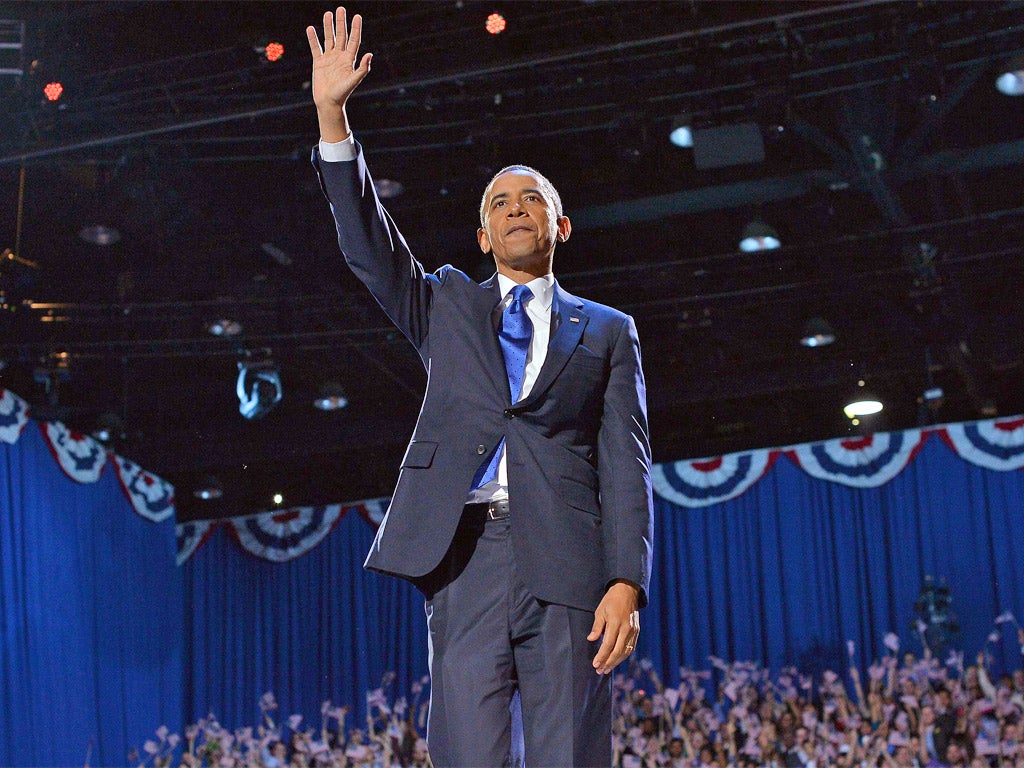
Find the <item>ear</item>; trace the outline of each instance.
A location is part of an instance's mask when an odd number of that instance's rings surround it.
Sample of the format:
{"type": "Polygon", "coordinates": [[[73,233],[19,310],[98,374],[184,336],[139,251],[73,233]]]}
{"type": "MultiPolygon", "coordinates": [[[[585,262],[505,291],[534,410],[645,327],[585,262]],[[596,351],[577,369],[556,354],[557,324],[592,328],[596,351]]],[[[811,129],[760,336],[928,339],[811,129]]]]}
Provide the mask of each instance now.
{"type": "Polygon", "coordinates": [[[564,242],[568,240],[572,230],[570,219],[566,216],[561,216],[556,220],[557,231],[556,238],[558,242],[564,242]]]}
{"type": "Polygon", "coordinates": [[[481,227],[477,232],[478,243],[482,252],[486,254],[491,252],[491,247],[489,237],[485,228],[481,227]]]}

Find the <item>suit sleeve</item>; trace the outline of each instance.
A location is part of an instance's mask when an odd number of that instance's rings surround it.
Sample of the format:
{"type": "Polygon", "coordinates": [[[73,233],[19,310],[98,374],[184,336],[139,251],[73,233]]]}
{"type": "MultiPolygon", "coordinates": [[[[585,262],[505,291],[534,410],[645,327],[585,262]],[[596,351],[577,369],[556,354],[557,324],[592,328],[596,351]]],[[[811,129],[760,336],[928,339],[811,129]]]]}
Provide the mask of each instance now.
{"type": "Polygon", "coordinates": [[[313,149],[312,162],[317,171],[322,189],[329,202],[335,220],[339,244],[346,262],[360,281],[366,286],[393,322],[418,349],[423,360],[427,357],[428,322],[432,293],[439,281],[439,276],[425,272],[422,266],[413,256],[405,240],[378,198],[360,146],[356,142],[357,154],[354,160],[346,162],[327,162],[320,159],[318,147],[313,149]]]}
{"type": "Polygon", "coordinates": [[[608,583],[623,578],[640,586],[640,607],[647,605],[652,564],[653,540],[653,503],[651,477],[651,455],[648,431],[645,384],[641,364],[639,341],[632,318],[625,317],[613,349],[601,423],[598,436],[598,468],[603,527],[603,541],[608,583]]]}

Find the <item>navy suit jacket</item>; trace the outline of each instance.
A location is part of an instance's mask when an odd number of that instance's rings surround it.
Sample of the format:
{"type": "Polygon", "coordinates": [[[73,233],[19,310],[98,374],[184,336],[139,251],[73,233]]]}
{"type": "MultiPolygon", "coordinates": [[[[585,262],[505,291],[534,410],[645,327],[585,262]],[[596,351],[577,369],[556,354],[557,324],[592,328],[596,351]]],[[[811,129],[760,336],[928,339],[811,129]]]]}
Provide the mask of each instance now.
{"type": "Polygon", "coordinates": [[[555,284],[549,349],[530,396],[512,405],[503,357],[492,317],[500,298],[496,276],[480,284],[448,264],[430,274],[413,256],[400,232],[378,199],[360,147],[355,161],[325,163],[314,149],[313,161],[335,218],[341,249],[349,266],[416,349],[429,375],[418,423],[404,456],[394,496],[365,563],[367,568],[417,581],[437,567],[452,541],[476,471],[505,438],[513,548],[517,567],[531,593],[541,600],[593,611],[612,580],[625,579],[641,587],[641,605],[646,604],[651,569],[653,513],[645,390],[634,321],[617,310],[575,297],[555,284]]]}

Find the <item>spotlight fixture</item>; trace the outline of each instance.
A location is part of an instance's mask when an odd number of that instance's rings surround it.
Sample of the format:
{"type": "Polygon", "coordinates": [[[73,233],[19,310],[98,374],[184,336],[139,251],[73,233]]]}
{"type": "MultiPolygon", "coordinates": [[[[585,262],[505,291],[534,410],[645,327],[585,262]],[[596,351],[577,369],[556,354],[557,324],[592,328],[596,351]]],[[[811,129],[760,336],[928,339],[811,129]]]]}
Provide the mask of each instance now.
{"type": "Polygon", "coordinates": [[[281,401],[283,394],[280,372],[271,360],[266,360],[259,362],[238,362],[239,373],[236,385],[236,392],[240,402],[239,409],[242,416],[251,420],[264,417],[281,401]]]}
{"type": "Polygon", "coordinates": [[[207,324],[206,329],[209,334],[218,337],[233,337],[241,334],[243,328],[240,322],[230,319],[223,318],[213,321],[207,324]]]}
{"type": "Polygon", "coordinates": [[[283,57],[285,50],[282,43],[273,41],[267,44],[264,51],[266,59],[271,62],[275,62],[279,60],[283,57]]]}
{"type": "Polygon", "coordinates": [[[334,411],[343,409],[348,406],[349,401],[345,392],[341,385],[334,382],[327,382],[321,386],[319,394],[313,403],[316,408],[323,411],[334,411]]]}
{"type": "Polygon", "coordinates": [[[1009,96],[1020,96],[1024,95],[1024,56],[1020,56],[1009,60],[996,80],[995,86],[999,92],[1009,96]]]}
{"type": "Polygon", "coordinates": [[[823,318],[818,315],[809,319],[806,324],[800,342],[804,346],[810,348],[815,348],[829,345],[835,341],[836,337],[834,331],[828,322],[823,318]]]}
{"type": "Polygon", "coordinates": [[[741,252],[755,252],[776,249],[781,246],[778,234],[773,228],[760,221],[753,221],[744,228],[739,246],[741,252]]]}
{"type": "Polygon", "coordinates": [[[100,415],[91,434],[94,439],[106,446],[110,446],[125,439],[126,433],[124,422],[121,417],[116,414],[108,412],[100,415]]]}
{"type": "Polygon", "coordinates": [[[493,35],[501,34],[506,29],[507,25],[506,19],[501,14],[495,13],[491,13],[487,18],[485,26],[487,32],[493,35]]]}
{"type": "Polygon", "coordinates": [[[51,102],[55,102],[59,100],[64,91],[64,88],[60,82],[56,81],[47,83],[43,90],[43,92],[47,100],[51,102]]]}
{"type": "Polygon", "coordinates": [[[401,195],[404,191],[404,186],[402,183],[392,179],[382,178],[374,181],[374,186],[378,195],[382,199],[394,199],[401,195]]]}
{"type": "Polygon", "coordinates": [[[206,501],[214,500],[222,498],[223,494],[223,488],[218,478],[212,475],[206,477],[203,482],[196,487],[193,491],[193,497],[206,501]]]}
{"type": "Polygon", "coordinates": [[[283,505],[284,500],[284,496],[280,493],[275,493],[272,497],[272,501],[274,505],[279,506],[283,505]]]}
{"type": "Polygon", "coordinates": [[[858,383],[858,388],[843,409],[845,415],[855,423],[859,423],[857,417],[875,414],[883,410],[883,403],[874,395],[864,389],[865,382],[861,379],[858,383]]]}
{"type": "Polygon", "coordinates": [[[672,123],[669,136],[670,142],[677,147],[686,148],[693,148],[692,119],[690,115],[684,114],[674,117],[672,123]]]}
{"type": "Polygon", "coordinates": [[[94,245],[103,246],[111,245],[117,243],[121,238],[119,231],[115,228],[109,226],[96,224],[85,227],[79,231],[79,237],[83,240],[94,245]]]}

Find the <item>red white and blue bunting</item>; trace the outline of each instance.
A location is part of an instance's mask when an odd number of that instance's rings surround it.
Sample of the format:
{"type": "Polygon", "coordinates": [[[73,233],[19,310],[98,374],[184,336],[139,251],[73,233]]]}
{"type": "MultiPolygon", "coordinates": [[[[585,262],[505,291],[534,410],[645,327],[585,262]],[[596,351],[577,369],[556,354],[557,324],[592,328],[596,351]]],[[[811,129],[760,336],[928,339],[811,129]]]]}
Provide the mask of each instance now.
{"type": "Polygon", "coordinates": [[[193,521],[176,525],[177,552],[176,559],[177,565],[181,566],[196,551],[212,532],[213,526],[213,521],[193,521]]]}
{"type": "Polygon", "coordinates": [[[174,489],[171,484],[142,469],[137,463],[123,457],[113,456],[112,459],[116,467],[121,487],[138,514],[154,522],[161,522],[174,514],[174,489]]]}
{"type": "Polygon", "coordinates": [[[318,544],[330,531],[341,516],[342,508],[340,504],[323,506],[299,507],[230,518],[229,523],[243,548],[254,555],[275,562],[284,562],[303,555],[318,544]]]}
{"type": "Polygon", "coordinates": [[[942,432],[945,440],[962,459],[982,467],[998,471],[1012,471],[1024,467],[1024,418],[1008,419],[949,425],[942,432]]]}
{"type": "Polygon", "coordinates": [[[27,402],[10,391],[0,389],[0,441],[10,444],[16,443],[29,420],[29,407],[27,402]]]}
{"type": "Polygon", "coordinates": [[[39,424],[44,438],[62,470],[72,479],[80,483],[92,483],[98,480],[106,464],[107,458],[106,448],[90,436],[73,431],[60,422],[44,422],[39,424]]]}
{"type": "MultiPolygon", "coordinates": [[[[768,472],[783,452],[801,469],[816,478],[858,488],[874,488],[889,482],[912,461],[931,433],[936,432],[951,449],[964,460],[993,471],[1014,471],[1024,468],[1024,416],[1006,418],[832,440],[790,447],[784,450],[764,449],[705,459],[658,464],[652,468],[652,482],[656,495],[683,508],[700,508],[730,500],[746,492],[768,472]]],[[[195,521],[177,524],[177,561],[183,565],[220,523],[229,526],[242,546],[256,556],[280,563],[305,554],[325,538],[342,516],[353,510],[374,527],[381,525],[390,501],[385,497],[349,503],[271,511],[219,521],[195,521]]],[[[161,523],[174,515],[174,487],[127,459],[110,453],[96,440],[58,423],[39,423],[46,444],[66,475],[80,484],[98,481],[108,460],[114,464],[121,487],[136,513],[148,520],[161,523]]],[[[30,419],[29,404],[13,393],[0,388],[0,443],[16,444],[30,419]]]]}
{"type": "Polygon", "coordinates": [[[911,429],[900,432],[882,433],[864,437],[835,439],[819,443],[799,445],[787,452],[797,465],[813,477],[857,488],[871,488],[880,486],[890,481],[904,469],[924,444],[924,433],[919,429],[911,429]]]}
{"type": "Polygon", "coordinates": [[[652,483],[655,493],[668,501],[687,508],[698,508],[726,501],[742,494],[761,478],[779,456],[778,452],[771,450],[760,450],[751,452],[698,460],[690,460],[654,465],[652,469],[652,483]]]}

